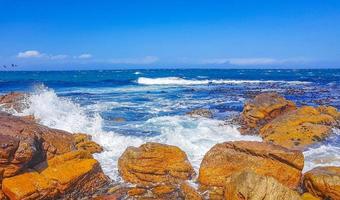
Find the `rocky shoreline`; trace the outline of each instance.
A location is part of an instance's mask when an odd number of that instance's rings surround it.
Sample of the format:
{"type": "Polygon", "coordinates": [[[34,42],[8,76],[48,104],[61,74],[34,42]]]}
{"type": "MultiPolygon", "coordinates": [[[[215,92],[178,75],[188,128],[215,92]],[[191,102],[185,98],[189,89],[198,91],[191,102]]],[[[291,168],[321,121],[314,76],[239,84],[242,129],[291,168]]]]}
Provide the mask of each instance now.
{"type": "MultiPolygon", "coordinates": [[[[118,170],[124,182],[116,183],[104,174],[98,161],[93,158],[92,154],[103,151],[102,147],[91,140],[91,136],[81,133],[70,133],[40,125],[34,116],[24,116],[20,117],[4,112],[0,112],[0,141],[1,145],[0,154],[0,199],[95,199],[99,200],[128,199],[186,199],[190,200],[209,199],[243,200],[300,199],[330,199],[335,200],[340,199],[340,167],[334,166],[316,168],[303,174],[304,158],[301,150],[323,140],[332,134],[332,128],[339,128],[340,120],[340,114],[336,108],[328,106],[312,107],[308,106],[298,107],[294,103],[275,93],[264,93],[258,95],[246,103],[243,111],[237,121],[240,125],[241,134],[260,135],[264,142],[243,141],[229,142],[222,141],[211,148],[204,157],[197,175],[187,157],[186,153],[176,146],[156,143],[147,143],[140,146],[127,148],[118,161],[118,170]]],[[[25,98],[25,94],[17,93],[11,93],[0,97],[0,105],[5,108],[20,113],[24,105],[21,101],[25,98]]],[[[212,117],[208,110],[200,110],[187,113],[196,117],[212,117]]]]}

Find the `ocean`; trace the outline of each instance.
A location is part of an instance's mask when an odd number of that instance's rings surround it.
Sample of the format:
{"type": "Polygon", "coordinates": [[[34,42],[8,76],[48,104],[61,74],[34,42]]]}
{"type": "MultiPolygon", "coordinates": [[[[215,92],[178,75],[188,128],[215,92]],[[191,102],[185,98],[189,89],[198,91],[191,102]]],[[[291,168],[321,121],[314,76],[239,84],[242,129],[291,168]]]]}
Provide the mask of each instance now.
{"type": "MultiPolygon", "coordinates": [[[[136,70],[104,70],[82,71],[0,71],[0,94],[15,91],[31,93],[28,103],[28,107],[23,114],[32,114],[44,125],[72,132],[81,132],[91,134],[94,140],[103,146],[105,151],[95,156],[100,162],[105,173],[115,180],[120,181],[117,169],[117,161],[119,157],[128,146],[138,146],[149,141],[159,142],[178,146],[187,153],[190,161],[197,171],[204,155],[214,144],[226,141],[247,140],[261,141],[261,137],[240,135],[236,125],[232,123],[231,119],[241,112],[245,101],[257,94],[263,92],[277,92],[295,102],[298,106],[305,105],[317,106],[322,105],[330,105],[340,109],[340,69],[309,70],[304,69],[175,69],[140,69],[136,70]],[[185,113],[198,108],[210,109],[213,113],[213,119],[201,118],[191,118],[185,113]]],[[[340,133],[339,129],[334,129],[334,134],[324,141],[304,150],[305,160],[304,172],[316,166],[333,165],[340,166],[340,133]]]]}

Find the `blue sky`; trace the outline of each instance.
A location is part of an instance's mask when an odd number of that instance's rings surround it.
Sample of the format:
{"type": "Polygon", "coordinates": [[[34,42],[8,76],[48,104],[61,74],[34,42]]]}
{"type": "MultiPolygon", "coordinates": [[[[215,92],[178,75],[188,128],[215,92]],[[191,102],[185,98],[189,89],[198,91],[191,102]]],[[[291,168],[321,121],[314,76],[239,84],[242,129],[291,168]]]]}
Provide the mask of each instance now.
{"type": "Polygon", "coordinates": [[[0,0],[0,65],[17,64],[19,69],[54,69],[81,69],[139,67],[242,67],[248,68],[263,67],[340,67],[340,0],[335,0],[245,0],[203,1],[195,0],[169,1],[151,0],[127,1],[57,0],[53,1],[39,0],[26,1],[18,0],[0,0]]]}

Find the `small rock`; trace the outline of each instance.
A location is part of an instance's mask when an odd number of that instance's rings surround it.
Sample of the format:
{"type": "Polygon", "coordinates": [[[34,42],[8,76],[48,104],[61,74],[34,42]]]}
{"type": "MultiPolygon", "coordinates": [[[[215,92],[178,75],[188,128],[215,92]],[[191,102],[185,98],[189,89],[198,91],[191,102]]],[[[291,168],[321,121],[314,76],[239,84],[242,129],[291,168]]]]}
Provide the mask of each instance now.
{"type": "Polygon", "coordinates": [[[212,118],[213,114],[210,110],[206,109],[196,109],[187,113],[186,114],[192,117],[199,117],[212,118]]]}
{"type": "Polygon", "coordinates": [[[121,123],[126,121],[125,118],[119,117],[115,118],[114,117],[113,121],[119,123],[121,123]]]}
{"type": "Polygon", "coordinates": [[[86,134],[80,133],[78,133],[73,135],[74,136],[76,148],[79,150],[83,150],[88,151],[93,154],[94,153],[99,153],[103,151],[103,148],[98,144],[91,140],[92,138],[92,137],[86,134]]]}

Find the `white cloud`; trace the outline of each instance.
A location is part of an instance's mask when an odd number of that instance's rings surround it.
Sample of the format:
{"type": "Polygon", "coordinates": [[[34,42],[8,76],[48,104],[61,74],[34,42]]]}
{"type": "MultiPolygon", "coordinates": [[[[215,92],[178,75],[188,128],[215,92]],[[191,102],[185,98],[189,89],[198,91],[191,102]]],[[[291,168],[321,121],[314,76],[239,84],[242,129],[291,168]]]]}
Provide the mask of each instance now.
{"type": "Polygon", "coordinates": [[[48,57],[52,60],[61,60],[65,59],[69,57],[68,55],[61,54],[59,55],[51,55],[48,57]]]}
{"type": "Polygon", "coordinates": [[[82,54],[77,57],[80,59],[88,59],[94,57],[90,54],[86,53],[84,54],[82,54]]]}
{"type": "Polygon", "coordinates": [[[36,58],[41,57],[44,55],[39,52],[40,51],[34,50],[27,50],[29,51],[19,52],[17,56],[19,58],[36,58]]]}
{"type": "Polygon", "coordinates": [[[112,59],[111,58],[110,63],[117,64],[151,64],[156,62],[159,61],[159,58],[155,56],[144,56],[146,57],[138,58],[118,58],[112,59]]]}

